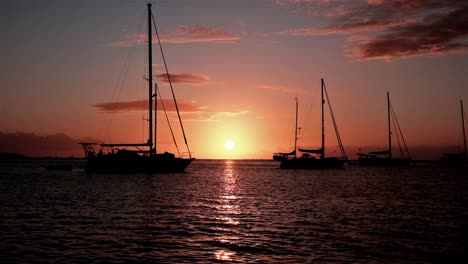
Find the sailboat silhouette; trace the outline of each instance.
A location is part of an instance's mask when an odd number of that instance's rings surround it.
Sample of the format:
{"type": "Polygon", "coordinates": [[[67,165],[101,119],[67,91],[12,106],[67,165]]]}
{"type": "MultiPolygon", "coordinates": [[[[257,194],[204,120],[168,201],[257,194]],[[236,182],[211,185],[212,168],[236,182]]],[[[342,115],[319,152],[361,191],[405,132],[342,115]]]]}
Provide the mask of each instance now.
{"type": "Polygon", "coordinates": [[[367,153],[357,153],[358,157],[358,164],[365,166],[409,166],[411,161],[411,160],[407,146],[397,120],[396,121],[396,116],[391,105],[390,100],[389,92],[387,92],[387,101],[388,135],[388,149],[381,151],[375,151],[367,153]],[[398,142],[400,147],[400,151],[402,155],[406,154],[406,156],[399,158],[393,157],[392,146],[392,136],[391,123],[392,119],[394,121],[394,125],[398,128],[396,132],[398,142]],[[405,151],[401,148],[400,141],[400,136],[404,145],[405,151]]]}
{"type": "Polygon", "coordinates": [[[280,153],[282,156],[280,166],[281,169],[317,169],[338,168],[342,168],[348,160],[345,153],[335,120],[326,89],[324,80],[321,79],[321,128],[321,135],[322,143],[320,149],[305,149],[301,148],[297,149],[297,134],[298,103],[296,98],[296,117],[295,140],[295,144],[294,151],[290,153],[280,153]],[[341,157],[325,157],[325,141],[324,118],[324,106],[325,102],[324,97],[324,91],[326,96],[333,122],[335,131],[342,155],[341,157]],[[302,157],[297,157],[297,150],[303,153],[302,157]],[[316,154],[318,158],[314,156],[310,154],[316,154]]]}
{"type": "MultiPolygon", "coordinates": [[[[100,147],[108,147],[113,150],[104,154],[101,149],[97,154],[93,146],[98,144],[88,142],[80,143],[84,150],[87,160],[86,171],[90,172],[101,173],[116,172],[121,173],[144,172],[183,172],[188,165],[195,159],[191,157],[190,151],[188,151],[189,158],[185,158],[175,157],[175,155],[167,152],[160,154],[156,153],[156,140],[153,144],[153,125],[156,133],[156,123],[153,119],[153,95],[156,98],[157,93],[153,94],[152,54],[152,21],[155,27],[155,32],[160,45],[161,45],[153,15],[151,9],[151,3],[147,3],[148,17],[148,89],[148,105],[149,109],[148,116],[149,137],[146,143],[135,143],[125,144],[119,143],[101,144],[100,147]],[[115,147],[132,148],[135,150],[119,149],[115,152],[115,147]]],[[[185,132],[183,128],[173,90],[172,91],[174,100],[185,141],[187,143],[185,132]]],[[[172,84],[170,81],[170,75],[167,71],[167,76],[172,90],[172,84]]],[[[167,70],[166,62],[161,48],[162,57],[167,70]]]]}
{"type": "Polygon", "coordinates": [[[455,165],[457,166],[468,165],[467,143],[466,139],[465,124],[465,117],[463,105],[463,101],[461,100],[460,99],[461,115],[462,132],[463,136],[463,152],[461,153],[444,153],[443,158],[442,156],[441,163],[444,165],[455,165]]]}

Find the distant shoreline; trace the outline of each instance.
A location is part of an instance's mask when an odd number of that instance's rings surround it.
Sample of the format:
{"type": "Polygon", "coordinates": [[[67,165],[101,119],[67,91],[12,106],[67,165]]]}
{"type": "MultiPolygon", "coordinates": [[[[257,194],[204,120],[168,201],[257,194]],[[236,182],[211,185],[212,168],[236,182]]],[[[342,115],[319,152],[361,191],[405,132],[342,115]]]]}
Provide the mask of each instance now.
{"type": "Polygon", "coordinates": [[[21,154],[15,153],[3,152],[1,153],[0,154],[0,160],[85,160],[85,157],[47,157],[49,156],[43,157],[31,157],[21,154]]]}

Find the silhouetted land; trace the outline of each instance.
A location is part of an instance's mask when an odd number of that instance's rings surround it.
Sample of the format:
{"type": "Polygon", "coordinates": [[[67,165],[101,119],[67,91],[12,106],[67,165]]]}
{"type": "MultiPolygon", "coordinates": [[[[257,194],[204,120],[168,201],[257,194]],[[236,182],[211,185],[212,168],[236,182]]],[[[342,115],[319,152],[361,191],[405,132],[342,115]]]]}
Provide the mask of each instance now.
{"type": "Polygon", "coordinates": [[[42,157],[31,157],[23,155],[24,154],[5,152],[0,152],[0,160],[10,160],[14,159],[19,160],[23,159],[28,160],[26,159],[41,160],[82,160],[85,158],[83,157],[46,157],[48,156],[42,157]]]}

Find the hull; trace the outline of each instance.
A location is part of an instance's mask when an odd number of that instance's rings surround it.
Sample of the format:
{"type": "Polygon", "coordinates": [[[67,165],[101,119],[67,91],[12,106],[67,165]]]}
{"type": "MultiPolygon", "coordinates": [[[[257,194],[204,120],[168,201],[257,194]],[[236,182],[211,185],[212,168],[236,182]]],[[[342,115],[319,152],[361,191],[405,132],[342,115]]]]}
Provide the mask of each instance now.
{"type": "Polygon", "coordinates": [[[287,159],[287,156],[281,155],[273,155],[273,160],[277,161],[281,161],[282,160],[287,159]]]}
{"type": "Polygon", "coordinates": [[[462,156],[460,157],[450,157],[444,158],[440,160],[440,164],[443,166],[452,167],[468,167],[468,159],[462,156]]]}
{"type": "Polygon", "coordinates": [[[185,168],[195,159],[193,158],[187,159],[171,157],[165,157],[162,155],[157,155],[155,156],[149,156],[127,157],[126,158],[106,156],[93,158],[89,159],[85,168],[87,172],[98,173],[179,173],[184,172],[185,168]]]}
{"type": "Polygon", "coordinates": [[[361,158],[359,159],[358,160],[358,165],[363,166],[373,166],[394,167],[401,167],[410,166],[411,162],[411,160],[407,159],[402,159],[376,158],[361,158]]]}
{"type": "Polygon", "coordinates": [[[332,158],[319,159],[311,158],[294,158],[292,159],[286,159],[282,160],[280,165],[280,169],[338,169],[343,168],[348,161],[344,159],[332,158]]]}

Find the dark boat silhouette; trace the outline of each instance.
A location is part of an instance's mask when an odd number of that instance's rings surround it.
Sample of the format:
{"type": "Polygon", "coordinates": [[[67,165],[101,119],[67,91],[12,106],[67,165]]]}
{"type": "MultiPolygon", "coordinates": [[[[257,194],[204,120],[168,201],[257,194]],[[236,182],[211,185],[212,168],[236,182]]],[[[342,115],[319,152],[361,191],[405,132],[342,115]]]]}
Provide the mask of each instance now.
{"type": "Polygon", "coordinates": [[[321,123],[322,127],[321,131],[322,141],[321,149],[305,149],[301,148],[297,149],[297,134],[298,130],[297,126],[298,118],[298,102],[296,97],[296,121],[294,137],[294,141],[295,143],[293,152],[287,153],[279,153],[281,158],[280,169],[317,169],[342,168],[346,164],[348,160],[346,156],[338,130],[334,116],[325,86],[324,80],[321,78],[321,111],[322,121],[321,123]],[[324,121],[324,106],[325,102],[324,97],[324,92],[325,92],[336,135],[339,145],[342,157],[325,157],[325,144],[324,121]],[[301,157],[297,157],[297,150],[303,153],[301,157]],[[315,154],[316,156],[310,155],[315,154]]]}
{"type": "Polygon", "coordinates": [[[287,159],[289,155],[294,155],[295,151],[291,151],[293,152],[285,153],[280,152],[274,153],[273,154],[273,160],[280,161],[284,159],[287,159]]]}
{"type": "Polygon", "coordinates": [[[442,165],[455,166],[468,166],[467,144],[466,138],[465,125],[465,117],[463,105],[463,101],[461,100],[460,99],[461,115],[462,132],[463,136],[463,146],[464,148],[462,153],[444,153],[441,162],[442,165]]]}
{"type": "Polygon", "coordinates": [[[178,109],[177,103],[172,86],[170,75],[168,71],[155,21],[151,11],[151,4],[147,3],[148,15],[148,85],[149,89],[148,98],[149,114],[148,123],[149,131],[147,143],[113,144],[100,144],[101,150],[98,152],[92,147],[99,144],[88,142],[80,143],[84,150],[87,159],[87,163],[85,168],[87,172],[104,173],[122,173],[145,172],[153,173],[160,172],[183,172],[188,165],[195,159],[191,155],[178,109]],[[187,149],[189,158],[176,157],[173,153],[164,153],[160,154],[156,153],[156,141],[153,145],[153,124],[156,135],[156,120],[153,121],[152,111],[153,103],[153,96],[157,99],[157,87],[155,83],[155,92],[153,95],[152,49],[152,21],[155,27],[155,31],[161,50],[161,55],[163,59],[169,84],[171,89],[179,120],[187,149]],[[111,151],[104,154],[101,148],[111,148],[111,151]]]}
{"type": "Polygon", "coordinates": [[[398,121],[391,105],[390,100],[389,94],[387,91],[387,106],[388,128],[388,149],[381,151],[375,151],[367,153],[357,153],[358,157],[358,165],[365,166],[410,166],[411,160],[408,149],[399,125],[398,121]],[[392,151],[392,139],[391,122],[393,119],[394,126],[397,128],[396,133],[400,151],[402,158],[394,158],[392,151]],[[402,142],[405,150],[402,149],[401,144],[402,142]],[[400,136],[402,141],[400,143],[400,136]]]}

